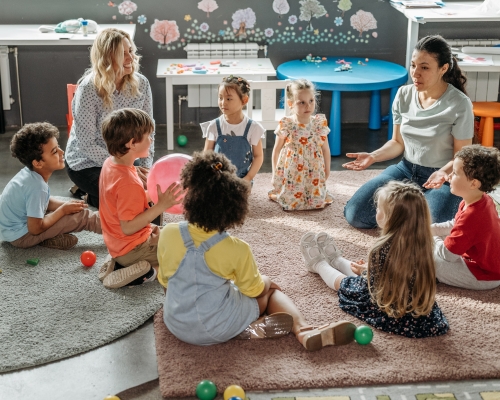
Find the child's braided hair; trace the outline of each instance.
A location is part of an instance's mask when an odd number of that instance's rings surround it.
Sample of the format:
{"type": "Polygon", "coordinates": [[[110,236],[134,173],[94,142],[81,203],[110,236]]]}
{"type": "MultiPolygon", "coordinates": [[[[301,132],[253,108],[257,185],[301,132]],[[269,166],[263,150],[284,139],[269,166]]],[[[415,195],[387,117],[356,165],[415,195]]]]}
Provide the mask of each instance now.
{"type": "Polygon", "coordinates": [[[249,96],[250,88],[248,81],[244,78],[237,76],[231,75],[222,79],[222,83],[219,85],[219,89],[222,85],[226,90],[230,89],[230,88],[235,90],[242,102],[244,98],[249,96]]]}

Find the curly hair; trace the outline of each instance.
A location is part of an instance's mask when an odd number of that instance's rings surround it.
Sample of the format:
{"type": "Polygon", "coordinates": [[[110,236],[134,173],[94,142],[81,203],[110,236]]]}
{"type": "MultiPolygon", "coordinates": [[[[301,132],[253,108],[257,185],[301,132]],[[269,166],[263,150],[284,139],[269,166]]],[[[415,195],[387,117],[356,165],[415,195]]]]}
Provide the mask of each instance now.
{"type": "Polygon", "coordinates": [[[139,82],[134,73],[139,71],[140,66],[139,62],[141,57],[135,53],[137,49],[132,39],[127,32],[114,28],[108,28],[101,31],[97,36],[91,48],[90,54],[91,58],[91,68],[89,68],[78,82],[79,84],[88,74],[93,74],[93,82],[97,90],[99,97],[103,99],[104,107],[111,110],[113,107],[112,95],[116,89],[115,81],[117,76],[122,74],[122,68],[124,53],[123,44],[123,40],[126,39],[130,42],[132,53],[132,73],[124,76],[123,91],[132,97],[139,95],[139,82]]]}
{"type": "Polygon", "coordinates": [[[219,85],[218,89],[224,87],[227,94],[228,89],[233,89],[237,93],[239,98],[243,102],[245,98],[249,96],[250,90],[250,85],[246,79],[241,77],[237,76],[230,75],[230,76],[223,78],[222,82],[219,85]]]}
{"type": "Polygon", "coordinates": [[[248,212],[249,183],[235,175],[236,167],[222,154],[208,151],[206,152],[194,152],[192,160],[187,163],[181,173],[181,181],[183,188],[187,190],[183,203],[185,218],[191,223],[196,225],[207,232],[216,230],[221,233],[230,228],[243,225],[245,219],[248,212]]]}
{"type": "Polygon", "coordinates": [[[485,147],[477,144],[462,147],[462,149],[455,154],[455,158],[461,159],[463,163],[463,170],[466,177],[470,180],[476,179],[481,183],[480,190],[486,193],[492,192],[497,184],[500,182],[500,151],[494,147],[485,147]]]}
{"type": "Polygon", "coordinates": [[[33,161],[42,161],[43,147],[51,138],[59,138],[59,132],[57,128],[51,124],[46,122],[39,122],[24,125],[13,137],[10,144],[10,149],[12,157],[19,159],[19,161],[31,170],[33,170],[33,161]]]}
{"type": "Polygon", "coordinates": [[[124,108],[116,110],[107,115],[102,124],[102,134],[109,153],[111,155],[120,157],[128,153],[129,149],[126,145],[132,138],[134,143],[142,142],[144,135],[154,132],[154,123],[148,114],[143,110],[131,108],[124,108]]]}
{"type": "Polygon", "coordinates": [[[408,313],[417,316],[427,315],[431,310],[435,301],[436,287],[435,268],[433,256],[433,249],[434,243],[431,230],[431,215],[424,195],[418,186],[410,182],[391,181],[378,189],[375,195],[376,204],[384,213],[387,221],[382,229],[381,235],[370,251],[367,275],[368,287],[373,301],[382,311],[395,318],[399,318],[408,313]],[[383,265],[379,265],[380,255],[384,247],[389,244],[390,248],[383,265]]]}

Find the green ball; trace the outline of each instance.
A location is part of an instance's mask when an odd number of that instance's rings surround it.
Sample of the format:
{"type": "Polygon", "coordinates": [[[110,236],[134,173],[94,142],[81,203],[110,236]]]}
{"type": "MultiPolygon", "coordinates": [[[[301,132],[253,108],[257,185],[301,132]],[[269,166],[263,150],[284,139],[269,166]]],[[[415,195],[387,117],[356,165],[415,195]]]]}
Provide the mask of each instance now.
{"type": "Polygon", "coordinates": [[[365,345],[369,344],[372,340],[373,336],[373,332],[371,328],[369,326],[365,325],[359,325],[355,330],[354,334],[354,338],[357,343],[361,345],[365,345]]]}
{"type": "Polygon", "coordinates": [[[196,390],[196,396],[201,400],[212,400],[216,397],[217,393],[217,388],[215,384],[211,381],[209,380],[203,380],[197,385],[196,390]]]}
{"type": "Polygon", "coordinates": [[[187,137],[184,135],[180,135],[177,137],[177,141],[178,145],[182,147],[186,145],[188,141],[187,137]]]}

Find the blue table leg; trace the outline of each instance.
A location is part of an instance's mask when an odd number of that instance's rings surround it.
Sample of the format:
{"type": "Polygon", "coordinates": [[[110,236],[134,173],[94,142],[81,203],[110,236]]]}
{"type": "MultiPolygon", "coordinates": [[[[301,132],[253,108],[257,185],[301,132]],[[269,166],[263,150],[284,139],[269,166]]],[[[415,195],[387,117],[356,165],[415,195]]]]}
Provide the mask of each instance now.
{"type": "Polygon", "coordinates": [[[393,122],[392,105],[398,90],[398,86],[390,89],[390,98],[388,127],[388,140],[391,140],[393,135],[393,122]]]}
{"type": "Polygon", "coordinates": [[[380,90],[374,90],[371,94],[370,110],[369,119],[369,123],[368,128],[371,130],[379,130],[381,127],[381,97],[380,90]]]}
{"type": "Polygon", "coordinates": [[[328,136],[328,140],[331,154],[333,156],[339,156],[341,153],[341,91],[332,91],[332,100],[330,118],[330,132],[328,136]]]}

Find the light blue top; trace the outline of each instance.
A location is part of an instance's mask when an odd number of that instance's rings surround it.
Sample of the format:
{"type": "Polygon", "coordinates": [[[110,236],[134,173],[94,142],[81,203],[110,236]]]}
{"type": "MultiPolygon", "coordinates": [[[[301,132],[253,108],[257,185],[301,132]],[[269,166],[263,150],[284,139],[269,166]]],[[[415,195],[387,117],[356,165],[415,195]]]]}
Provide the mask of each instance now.
{"type": "MultiPolygon", "coordinates": [[[[79,84],[72,102],[72,107],[74,120],[66,148],[65,159],[71,169],[77,171],[94,167],[101,167],[109,155],[106,144],[102,136],[102,123],[105,118],[112,110],[105,110],[102,99],[98,94],[93,81],[94,74],[90,73],[79,84]]],[[[134,73],[139,82],[139,96],[132,97],[126,93],[115,91],[112,96],[114,110],[125,108],[135,108],[143,110],[153,119],[152,95],[149,81],[142,74],[134,73]]],[[[154,140],[151,145],[148,158],[139,159],[139,166],[150,168],[153,162],[154,150],[154,140]]]]}
{"type": "Polygon", "coordinates": [[[406,70],[403,66],[390,62],[381,60],[360,58],[346,57],[328,57],[327,60],[320,63],[305,62],[300,60],[295,60],[284,63],[278,66],[277,71],[277,75],[278,79],[295,79],[304,78],[313,82],[318,90],[347,91],[368,91],[388,89],[402,85],[406,83],[408,74],[406,70]],[[352,71],[335,72],[335,70],[345,64],[337,63],[340,59],[351,63],[352,71]]]}
{"type": "Polygon", "coordinates": [[[48,184],[43,180],[42,176],[26,167],[16,174],[6,186],[0,198],[0,239],[11,242],[16,240],[28,233],[27,222],[27,217],[39,218],[43,218],[46,212],[49,203],[50,191],[48,184]]]}
{"type": "Polygon", "coordinates": [[[431,168],[441,168],[454,158],[454,139],[461,140],[472,139],[474,131],[474,119],[471,102],[468,96],[450,84],[442,96],[432,105],[425,109],[421,107],[416,87],[412,84],[401,87],[398,91],[393,104],[393,122],[400,125],[400,130],[405,146],[404,157],[412,163],[431,168]]]}

